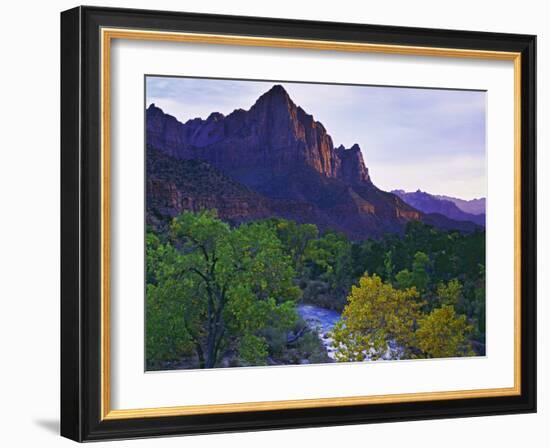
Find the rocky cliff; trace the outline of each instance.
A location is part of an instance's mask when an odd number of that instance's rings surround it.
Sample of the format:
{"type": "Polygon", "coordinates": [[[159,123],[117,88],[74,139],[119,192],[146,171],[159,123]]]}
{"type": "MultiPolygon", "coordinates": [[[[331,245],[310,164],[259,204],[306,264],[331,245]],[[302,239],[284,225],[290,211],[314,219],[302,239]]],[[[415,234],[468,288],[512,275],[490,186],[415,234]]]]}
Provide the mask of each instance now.
{"type": "Polygon", "coordinates": [[[236,177],[246,177],[246,172],[251,168],[256,171],[261,170],[271,173],[286,172],[289,168],[308,167],[326,177],[352,181],[370,182],[369,177],[358,144],[347,150],[342,146],[335,149],[331,138],[322,124],[294,103],[281,85],[275,85],[260,97],[248,111],[237,109],[227,116],[214,112],[205,120],[198,118],[181,123],[151,103],[147,110],[147,143],[153,147],[161,149],[170,155],[182,159],[194,159],[198,158],[207,162],[227,173],[231,173],[236,177]]]}
{"type": "MultiPolygon", "coordinates": [[[[298,221],[315,223],[322,228],[331,228],[344,232],[353,239],[377,237],[389,232],[401,232],[409,220],[425,220],[424,214],[395,195],[378,189],[371,181],[361,150],[357,144],[348,149],[341,145],[336,147],[323,125],[294,103],[282,86],[276,85],[259,97],[249,110],[238,109],[226,116],[217,112],[212,113],[205,119],[196,118],[182,123],[153,104],[146,109],[146,138],[148,150],[147,177],[147,207],[149,223],[159,222],[184,210],[194,210],[202,208],[216,208],[221,218],[234,223],[271,216],[278,216],[298,221]]],[[[428,219],[436,225],[440,221],[446,226],[454,226],[454,222],[435,215],[428,219]]],[[[456,223],[457,230],[465,226],[461,223],[456,223]]]]}

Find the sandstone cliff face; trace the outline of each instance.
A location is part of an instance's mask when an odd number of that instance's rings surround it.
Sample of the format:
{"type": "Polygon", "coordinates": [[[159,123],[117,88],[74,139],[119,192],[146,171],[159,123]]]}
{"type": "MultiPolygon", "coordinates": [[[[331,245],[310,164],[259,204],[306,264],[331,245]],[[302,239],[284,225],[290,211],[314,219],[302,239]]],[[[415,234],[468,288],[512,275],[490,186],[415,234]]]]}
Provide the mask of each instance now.
{"type": "MultiPolygon", "coordinates": [[[[172,218],[184,211],[197,212],[204,209],[215,209],[219,217],[225,221],[234,224],[273,217],[279,217],[293,220],[300,223],[315,223],[322,231],[331,229],[346,233],[350,238],[357,239],[381,235],[386,232],[399,232],[404,222],[397,220],[390,210],[383,206],[378,198],[372,198],[379,206],[377,207],[363,197],[368,195],[363,191],[359,193],[339,180],[326,178],[311,170],[306,170],[299,176],[287,176],[282,182],[287,188],[286,193],[282,186],[273,188],[279,192],[279,197],[267,196],[257,192],[234,180],[208,163],[196,160],[179,159],[157,150],[149,146],[147,154],[147,179],[146,183],[147,223],[161,231],[166,230],[169,222],[172,218]]],[[[374,192],[379,191],[373,186],[369,186],[374,192]]]]}
{"type": "Polygon", "coordinates": [[[359,145],[355,144],[349,149],[346,149],[342,144],[335,150],[340,160],[340,171],[338,177],[347,182],[353,184],[366,182],[370,182],[368,170],[365,166],[359,145]]]}
{"type": "Polygon", "coordinates": [[[274,173],[282,172],[299,167],[308,167],[327,177],[356,182],[370,182],[368,172],[365,166],[359,146],[355,144],[349,151],[342,146],[335,150],[331,137],[321,123],[316,121],[300,107],[296,106],[282,86],[276,85],[258,99],[248,112],[239,108],[226,117],[219,113],[212,113],[206,120],[198,119],[189,120],[184,124],[164,112],[153,104],[147,109],[147,144],[160,149],[175,157],[183,159],[200,159],[208,162],[225,172],[230,172],[237,176],[248,168],[274,173]]]}
{"type": "Polygon", "coordinates": [[[146,169],[147,173],[146,188],[147,214],[147,223],[162,230],[166,228],[170,219],[185,211],[192,211],[197,212],[204,209],[215,209],[221,219],[235,224],[247,221],[269,218],[275,214],[270,207],[269,200],[254,192],[224,175],[207,163],[195,160],[181,160],[162,152],[148,147],[146,169]]]}
{"type": "Polygon", "coordinates": [[[315,223],[322,229],[331,228],[346,232],[345,228],[341,227],[314,204],[306,202],[269,198],[257,193],[230,178],[206,162],[194,160],[181,160],[148,146],[147,151],[147,179],[146,184],[147,224],[165,231],[170,220],[185,210],[196,212],[205,209],[215,209],[220,218],[232,224],[275,217],[291,219],[301,223],[315,223]]]}

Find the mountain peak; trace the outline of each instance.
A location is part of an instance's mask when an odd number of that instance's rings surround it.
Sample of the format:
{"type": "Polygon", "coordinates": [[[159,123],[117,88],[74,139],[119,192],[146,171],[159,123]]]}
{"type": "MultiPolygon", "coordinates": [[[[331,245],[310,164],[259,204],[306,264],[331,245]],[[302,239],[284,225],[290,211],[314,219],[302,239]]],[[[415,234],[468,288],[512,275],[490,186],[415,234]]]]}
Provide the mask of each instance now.
{"type": "Polygon", "coordinates": [[[219,112],[212,112],[208,117],[206,121],[219,121],[224,119],[225,118],[223,114],[219,112]]]}
{"type": "Polygon", "coordinates": [[[370,182],[368,170],[365,165],[361,150],[359,145],[356,142],[351,148],[345,148],[343,144],[336,148],[336,153],[340,159],[341,167],[341,177],[346,181],[352,184],[366,182],[370,182]]]}
{"type": "Polygon", "coordinates": [[[154,112],[158,111],[163,112],[162,109],[157,106],[156,105],[155,103],[151,103],[147,109],[147,112],[154,112]]]}
{"type": "Polygon", "coordinates": [[[295,170],[301,167],[307,167],[327,177],[336,178],[349,184],[370,183],[369,175],[359,145],[355,144],[347,150],[343,145],[335,149],[331,138],[324,126],[302,108],[295,104],[281,84],[275,84],[261,96],[249,110],[237,109],[226,116],[218,112],[212,112],[205,121],[199,118],[190,120],[183,124],[173,117],[163,112],[152,103],[147,110],[147,143],[154,147],[182,159],[192,159],[197,158],[208,162],[228,173],[246,171],[263,170],[267,172],[295,170]]]}
{"type": "Polygon", "coordinates": [[[283,105],[287,106],[296,107],[294,103],[287,92],[281,84],[275,84],[267,91],[260,96],[253,107],[256,107],[260,105],[267,104],[278,106],[283,105]]]}
{"type": "Polygon", "coordinates": [[[265,93],[269,94],[274,95],[279,95],[289,97],[288,93],[287,92],[282,85],[278,84],[276,84],[272,86],[270,90],[265,93]]]}

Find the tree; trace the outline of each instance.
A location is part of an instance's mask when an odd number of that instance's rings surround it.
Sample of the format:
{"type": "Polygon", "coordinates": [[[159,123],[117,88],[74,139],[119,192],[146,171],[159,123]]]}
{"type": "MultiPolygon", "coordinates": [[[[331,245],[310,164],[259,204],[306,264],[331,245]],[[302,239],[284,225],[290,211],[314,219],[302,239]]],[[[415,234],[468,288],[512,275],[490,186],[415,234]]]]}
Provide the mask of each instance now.
{"type": "Polygon", "coordinates": [[[350,276],[352,259],[351,254],[351,244],[344,234],[333,232],[328,232],[320,238],[311,241],[307,248],[306,254],[306,258],[313,272],[313,276],[327,282],[332,290],[339,291],[347,291],[351,282],[350,276]]]}
{"type": "Polygon", "coordinates": [[[415,253],[412,265],[412,271],[405,269],[398,272],[395,277],[397,288],[403,289],[415,287],[420,292],[425,292],[429,285],[429,276],[427,271],[430,260],[428,256],[423,252],[419,251],[415,253]]]}
{"type": "Polygon", "coordinates": [[[384,255],[385,257],[384,246],[385,240],[368,240],[361,242],[356,242],[352,244],[352,275],[354,279],[359,279],[365,272],[376,273],[381,276],[384,276],[384,255]]]}
{"type": "Polygon", "coordinates": [[[359,286],[353,286],[342,315],[342,319],[335,325],[332,335],[336,349],[336,357],[338,361],[361,361],[367,358],[376,359],[380,358],[388,352],[388,345],[391,341],[399,346],[402,355],[411,355],[414,345],[414,333],[416,321],[419,317],[420,309],[422,305],[415,287],[403,290],[396,289],[389,283],[383,283],[378,275],[370,276],[366,273],[359,281],[359,286]]]}
{"type": "Polygon", "coordinates": [[[481,264],[479,266],[479,279],[473,293],[473,297],[470,303],[471,313],[474,326],[473,335],[475,339],[485,345],[486,319],[486,309],[485,276],[485,266],[481,264]]]}
{"type": "Polygon", "coordinates": [[[396,282],[396,286],[400,289],[405,289],[410,288],[414,286],[414,281],[413,274],[407,269],[405,269],[398,272],[395,277],[396,282]]]}
{"type": "Polygon", "coordinates": [[[462,315],[456,315],[455,308],[451,305],[443,305],[442,307],[434,310],[428,315],[422,317],[419,321],[419,327],[416,334],[418,346],[428,357],[437,358],[472,355],[473,351],[465,335],[473,329],[466,321],[466,316],[462,315]]]}
{"type": "Polygon", "coordinates": [[[245,362],[258,364],[264,362],[267,351],[265,338],[261,336],[261,330],[268,326],[284,329],[292,326],[296,319],[295,302],[299,296],[299,290],[293,283],[294,272],[289,257],[285,255],[273,228],[266,223],[245,224],[233,229],[218,219],[211,210],[198,213],[185,212],[173,220],[171,227],[172,244],[148,248],[147,259],[148,277],[156,282],[148,285],[147,318],[153,321],[160,316],[159,307],[166,316],[168,309],[180,310],[177,322],[181,323],[181,338],[194,348],[200,368],[210,368],[215,366],[223,349],[231,345],[245,362]],[[158,250],[171,254],[168,259],[158,254],[158,250]]]}
{"type": "Polygon", "coordinates": [[[189,335],[185,330],[186,314],[190,308],[184,300],[174,300],[174,297],[183,297],[186,293],[186,284],[173,278],[170,272],[172,266],[177,263],[179,257],[175,249],[170,244],[162,244],[157,236],[151,233],[147,233],[146,238],[147,269],[146,276],[146,308],[147,312],[146,325],[146,358],[149,367],[154,367],[164,361],[171,361],[192,353],[194,348],[189,335]]]}
{"type": "Polygon", "coordinates": [[[437,295],[442,306],[443,305],[451,305],[456,308],[462,300],[462,290],[463,288],[461,282],[457,279],[452,279],[446,284],[440,283],[437,288],[437,295]]]}
{"type": "Polygon", "coordinates": [[[428,272],[430,260],[427,254],[423,252],[419,251],[415,253],[412,265],[412,274],[413,284],[419,292],[423,292],[427,289],[429,282],[429,276],[428,272]]]}
{"type": "Polygon", "coordinates": [[[303,268],[304,256],[309,243],[318,237],[319,232],[317,226],[313,224],[298,224],[293,221],[280,219],[275,222],[276,233],[283,245],[283,249],[292,259],[293,265],[299,274],[303,268]]]}
{"type": "Polygon", "coordinates": [[[393,277],[393,274],[395,267],[392,261],[392,251],[386,251],[384,255],[384,271],[386,280],[390,282],[393,277]]]}

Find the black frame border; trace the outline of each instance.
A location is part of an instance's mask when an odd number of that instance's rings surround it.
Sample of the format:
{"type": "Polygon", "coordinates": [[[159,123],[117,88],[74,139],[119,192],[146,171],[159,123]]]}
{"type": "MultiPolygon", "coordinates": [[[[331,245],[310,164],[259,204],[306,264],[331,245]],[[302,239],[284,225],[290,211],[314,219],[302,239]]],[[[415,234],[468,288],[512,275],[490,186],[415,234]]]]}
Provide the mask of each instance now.
{"type": "Polygon", "coordinates": [[[80,441],[291,428],[536,412],[536,124],[536,36],[526,35],[326,22],[94,7],[78,7],[61,13],[61,436],[80,441]],[[497,397],[331,407],[112,420],[101,420],[100,336],[101,332],[101,254],[100,109],[101,99],[100,68],[100,31],[101,27],[242,35],[264,37],[343,41],[414,46],[514,52],[521,53],[521,361],[521,395],[497,397]]]}

